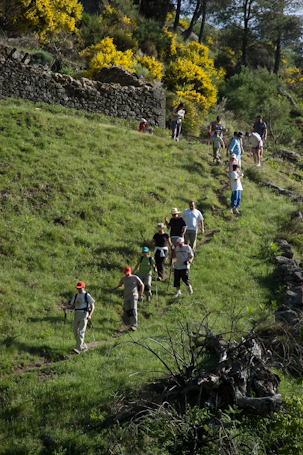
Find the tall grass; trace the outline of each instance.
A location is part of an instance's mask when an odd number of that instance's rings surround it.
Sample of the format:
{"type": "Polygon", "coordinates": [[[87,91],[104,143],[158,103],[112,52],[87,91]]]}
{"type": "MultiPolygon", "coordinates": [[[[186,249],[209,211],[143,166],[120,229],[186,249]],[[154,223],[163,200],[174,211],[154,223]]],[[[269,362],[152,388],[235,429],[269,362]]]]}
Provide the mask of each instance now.
{"type": "MultiPolygon", "coordinates": [[[[155,357],[132,344],[119,344],[132,339],[128,333],[121,334],[122,294],[119,290],[110,297],[109,288],[118,284],[125,265],[135,265],[141,253],[142,236],[151,239],[155,232],[155,227],[175,206],[184,211],[191,199],[203,213],[209,241],[204,243],[200,234],[194,262],[190,272],[194,293],[189,297],[182,286],[182,299],[173,299],[173,285],[167,292],[167,282],[158,283],[159,302],[139,303],[139,330],[131,336],[136,340],[146,337],[161,338],[168,327],[173,337],[178,335],[180,324],[201,319],[206,307],[216,313],[212,320],[215,330],[223,332],[232,328],[232,314],[239,314],[238,329],[249,326],[251,320],[271,316],[271,306],[281,298],[278,289],[271,277],[270,244],[287,224],[296,206],[286,198],[279,196],[249,179],[243,180],[242,217],[234,218],[227,209],[230,196],[227,175],[223,167],[214,168],[206,146],[182,140],[179,144],[171,141],[164,132],[156,131],[154,136],[140,134],[133,123],[41,104],[36,105],[15,100],[1,100],[0,161],[0,248],[1,348],[0,353],[1,389],[0,414],[2,422],[0,433],[0,454],[106,454],[110,437],[93,429],[104,418],[113,396],[128,387],[138,390],[148,380],[163,374],[163,367],[155,357]],[[74,343],[72,332],[72,315],[68,314],[65,326],[61,306],[73,297],[77,280],[83,280],[96,302],[93,324],[98,346],[83,355],[75,357],[69,355],[74,343]]],[[[275,168],[266,163],[260,170],[265,179],[300,192],[302,184],[280,173],[289,166],[277,159],[275,168]]],[[[252,164],[247,155],[244,159],[244,170],[252,164]]],[[[87,329],[86,340],[92,342],[92,335],[87,329]]]]}

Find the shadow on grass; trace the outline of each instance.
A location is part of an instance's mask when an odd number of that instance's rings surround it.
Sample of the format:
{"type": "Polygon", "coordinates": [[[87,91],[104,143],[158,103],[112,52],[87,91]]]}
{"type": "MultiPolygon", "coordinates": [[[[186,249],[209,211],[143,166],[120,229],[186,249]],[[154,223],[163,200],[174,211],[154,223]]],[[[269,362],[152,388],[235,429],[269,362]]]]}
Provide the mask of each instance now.
{"type": "Polygon", "coordinates": [[[17,339],[19,337],[8,337],[3,341],[3,345],[10,349],[12,347],[17,348],[18,352],[25,352],[35,356],[43,357],[48,361],[52,361],[52,362],[60,360],[64,360],[64,356],[55,349],[47,345],[34,346],[23,342],[18,342],[17,339]]]}

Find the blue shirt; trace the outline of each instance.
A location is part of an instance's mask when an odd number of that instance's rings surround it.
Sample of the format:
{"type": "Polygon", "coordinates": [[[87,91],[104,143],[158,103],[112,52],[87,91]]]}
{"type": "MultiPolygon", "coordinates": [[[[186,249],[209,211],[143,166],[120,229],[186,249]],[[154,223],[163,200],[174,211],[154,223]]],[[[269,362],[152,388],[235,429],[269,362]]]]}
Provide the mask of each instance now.
{"type": "Polygon", "coordinates": [[[237,138],[233,138],[231,144],[229,148],[229,151],[235,154],[237,159],[240,159],[241,157],[241,149],[240,140],[237,138]]]}

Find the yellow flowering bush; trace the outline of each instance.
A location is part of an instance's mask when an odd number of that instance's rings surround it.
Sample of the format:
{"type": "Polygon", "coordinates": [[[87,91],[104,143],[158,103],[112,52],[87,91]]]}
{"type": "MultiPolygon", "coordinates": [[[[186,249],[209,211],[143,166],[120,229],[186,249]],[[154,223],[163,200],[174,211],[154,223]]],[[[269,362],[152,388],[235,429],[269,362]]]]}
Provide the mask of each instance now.
{"type": "Polygon", "coordinates": [[[141,64],[142,67],[147,69],[148,71],[148,75],[151,80],[155,82],[157,80],[161,80],[163,76],[163,65],[159,62],[153,57],[149,57],[145,55],[141,57],[137,56],[137,62],[141,64]]]}
{"type": "Polygon", "coordinates": [[[76,21],[81,19],[83,8],[81,4],[76,0],[11,0],[10,11],[13,11],[13,15],[5,19],[19,30],[27,31],[32,30],[41,41],[45,42],[49,41],[50,37],[58,35],[61,31],[72,32],[76,32],[76,21]]]}
{"type": "Polygon", "coordinates": [[[303,86],[303,75],[301,69],[300,69],[296,67],[289,67],[291,68],[287,68],[284,72],[284,79],[287,84],[293,89],[302,88],[303,86]]]}
{"type": "Polygon", "coordinates": [[[164,35],[166,45],[162,47],[161,51],[159,52],[159,56],[160,60],[168,60],[172,58],[177,54],[176,39],[176,34],[175,34],[170,31],[165,27],[162,31],[164,35]]]}
{"type": "Polygon", "coordinates": [[[179,26],[180,26],[185,29],[187,29],[189,25],[189,23],[184,19],[179,19],[179,26]]]}
{"type": "Polygon", "coordinates": [[[119,66],[123,66],[126,70],[134,71],[133,68],[134,60],[133,56],[133,52],[130,50],[124,51],[126,52],[117,51],[116,47],[113,43],[113,38],[107,37],[98,44],[94,46],[91,46],[83,51],[80,55],[90,60],[89,64],[90,68],[86,76],[92,78],[100,69],[104,67],[119,66]]]}
{"type": "Polygon", "coordinates": [[[199,110],[202,112],[207,112],[216,102],[217,89],[210,78],[214,75],[212,71],[208,71],[206,66],[205,69],[186,58],[181,58],[179,57],[167,67],[165,79],[169,87],[173,89],[176,86],[183,87],[190,83],[190,90],[186,90],[189,97],[189,92],[192,92],[192,97],[199,105],[199,110]]]}

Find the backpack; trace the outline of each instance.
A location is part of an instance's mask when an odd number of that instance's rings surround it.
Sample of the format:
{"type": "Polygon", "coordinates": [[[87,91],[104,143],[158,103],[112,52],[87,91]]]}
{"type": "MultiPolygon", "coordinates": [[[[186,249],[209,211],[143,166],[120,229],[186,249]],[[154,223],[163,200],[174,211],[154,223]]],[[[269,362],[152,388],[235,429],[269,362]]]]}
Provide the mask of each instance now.
{"type": "MultiPolygon", "coordinates": [[[[151,267],[152,265],[152,259],[150,255],[149,257],[149,263],[151,267]]],[[[140,265],[143,259],[143,256],[142,255],[139,263],[140,265]]]]}
{"type": "MultiPolygon", "coordinates": [[[[84,311],[89,312],[88,305],[89,305],[88,300],[87,292],[85,292],[85,296],[84,297],[86,305],[87,305],[86,308],[82,308],[78,310],[75,309],[75,311],[84,311]]],[[[76,298],[78,294],[79,293],[75,294],[74,299],[74,303],[76,302],[76,298]]]]}

